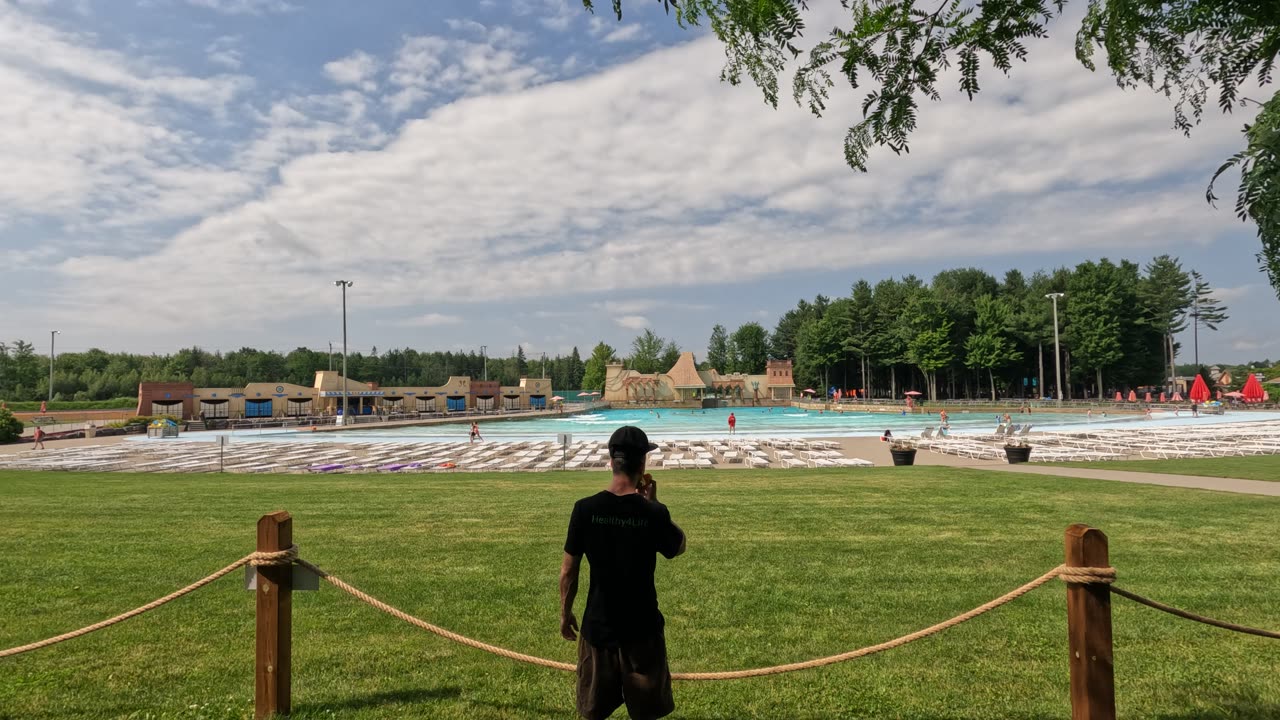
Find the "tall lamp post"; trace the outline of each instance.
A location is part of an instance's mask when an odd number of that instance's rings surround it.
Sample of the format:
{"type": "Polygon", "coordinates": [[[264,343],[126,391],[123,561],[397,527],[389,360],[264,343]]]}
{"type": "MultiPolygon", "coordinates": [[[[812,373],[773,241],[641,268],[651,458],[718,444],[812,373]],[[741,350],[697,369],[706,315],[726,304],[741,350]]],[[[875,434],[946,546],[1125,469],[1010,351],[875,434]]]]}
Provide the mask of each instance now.
{"type": "Polygon", "coordinates": [[[487,382],[487,346],[485,345],[480,346],[482,357],[484,364],[483,375],[483,379],[487,382]]]}
{"type": "MultiPolygon", "coordinates": [[[[1193,294],[1193,308],[1190,314],[1193,320],[1193,338],[1194,354],[1195,372],[1199,373],[1198,346],[1198,330],[1200,315],[1198,304],[1198,294],[1193,294]]],[[[1176,383],[1176,377],[1174,381],[1176,383]]]]}
{"type": "Polygon", "coordinates": [[[343,341],[342,373],[343,379],[343,425],[348,421],[350,412],[349,401],[349,393],[347,373],[347,329],[346,306],[346,290],[355,284],[351,280],[336,280],[333,285],[342,287],[342,307],[343,341]]]}
{"type": "Polygon", "coordinates": [[[1061,369],[1061,356],[1059,344],[1058,305],[1058,299],[1064,297],[1066,293],[1056,292],[1045,295],[1046,298],[1052,299],[1053,305],[1054,329],[1055,355],[1055,383],[1059,402],[1063,401],[1063,395],[1061,369]]]}
{"type": "Polygon", "coordinates": [[[53,399],[54,372],[55,354],[55,336],[61,332],[57,330],[51,330],[50,368],[49,373],[48,402],[52,403],[53,399]]]}
{"type": "Polygon", "coordinates": [[[542,378],[545,379],[546,377],[546,353],[542,353],[542,378]]]}

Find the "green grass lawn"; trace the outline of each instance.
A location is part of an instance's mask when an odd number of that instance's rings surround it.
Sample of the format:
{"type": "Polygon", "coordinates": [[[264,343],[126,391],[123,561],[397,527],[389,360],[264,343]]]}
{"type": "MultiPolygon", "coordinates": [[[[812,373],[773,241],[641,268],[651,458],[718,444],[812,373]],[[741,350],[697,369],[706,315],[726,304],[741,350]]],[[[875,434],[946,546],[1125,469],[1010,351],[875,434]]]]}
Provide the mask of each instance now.
{"type": "Polygon", "coordinates": [[[1059,463],[1060,466],[1188,475],[1271,481],[1280,481],[1280,455],[1262,455],[1258,456],[1156,460],[1138,460],[1118,462],[1083,462],[1059,463]]]}
{"type": "MultiPolygon", "coordinates": [[[[1280,626],[1280,498],[929,467],[846,471],[754,471],[661,473],[661,495],[689,536],[689,554],[659,565],[658,582],[673,670],[735,669],[805,659],[879,642],[959,614],[1061,563],[1063,530],[1074,521],[1106,529],[1124,587],[1236,623],[1280,626]]],[[[163,595],[252,550],[257,516],[280,507],[293,512],[295,539],[305,557],[366,591],[450,629],[517,650],[571,662],[575,649],[557,636],[557,572],[571,502],[602,487],[607,476],[593,473],[337,476],[193,476],[0,473],[0,647],[14,646],[88,624],[163,595]]],[[[904,719],[1069,718],[1064,588],[1056,582],[969,624],[894,651],[828,668],[753,680],[676,684],[677,719],[900,718],[904,719]]],[[[0,718],[246,718],[253,713],[253,600],[237,574],[146,616],[55,647],[0,661],[0,718]]],[[[323,584],[320,592],[294,594],[293,699],[296,718],[573,718],[572,677],[459,647],[400,623],[323,584]]],[[[1118,709],[1123,717],[1174,720],[1280,717],[1280,643],[1183,622],[1116,598],[1115,620],[1118,709]]]]}

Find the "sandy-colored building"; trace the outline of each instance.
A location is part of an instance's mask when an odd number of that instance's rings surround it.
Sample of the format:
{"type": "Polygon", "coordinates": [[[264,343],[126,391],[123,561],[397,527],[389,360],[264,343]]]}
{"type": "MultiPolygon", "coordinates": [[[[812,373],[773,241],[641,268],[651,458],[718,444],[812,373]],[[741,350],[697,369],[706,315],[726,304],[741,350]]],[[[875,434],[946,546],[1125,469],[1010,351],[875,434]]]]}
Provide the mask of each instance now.
{"type": "Polygon", "coordinates": [[[795,394],[791,360],[768,360],[765,374],[751,375],[738,373],[723,375],[714,369],[698,371],[692,352],[684,352],[669,371],[658,374],[644,374],[623,368],[622,364],[611,364],[607,366],[604,400],[617,406],[632,403],[690,403],[713,397],[732,404],[751,405],[789,403],[795,394]]]}
{"type": "Polygon", "coordinates": [[[342,376],[336,371],[317,371],[313,387],[282,383],[252,383],[242,388],[196,388],[190,383],[140,383],[137,415],[170,415],[181,418],[234,419],[309,417],[338,414],[346,396],[353,415],[481,411],[512,411],[547,409],[553,402],[552,380],[544,378],[522,378],[517,386],[503,386],[497,381],[474,380],[468,377],[450,377],[447,383],[438,387],[381,387],[376,384],[349,380],[344,384],[342,376]]]}

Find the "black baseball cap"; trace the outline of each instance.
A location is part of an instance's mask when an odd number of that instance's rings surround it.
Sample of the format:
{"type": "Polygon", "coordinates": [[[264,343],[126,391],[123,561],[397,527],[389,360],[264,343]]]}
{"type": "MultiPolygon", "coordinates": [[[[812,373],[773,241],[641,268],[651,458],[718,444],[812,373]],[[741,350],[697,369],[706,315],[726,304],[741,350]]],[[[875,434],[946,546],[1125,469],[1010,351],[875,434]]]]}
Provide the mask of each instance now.
{"type": "Polygon", "coordinates": [[[608,448],[611,456],[618,453],[630,456],[643,455],[659,448],[656,444],[650,442],[642,429],[632,426],[623,426],[614,432],[608,442],[608,448]]]}

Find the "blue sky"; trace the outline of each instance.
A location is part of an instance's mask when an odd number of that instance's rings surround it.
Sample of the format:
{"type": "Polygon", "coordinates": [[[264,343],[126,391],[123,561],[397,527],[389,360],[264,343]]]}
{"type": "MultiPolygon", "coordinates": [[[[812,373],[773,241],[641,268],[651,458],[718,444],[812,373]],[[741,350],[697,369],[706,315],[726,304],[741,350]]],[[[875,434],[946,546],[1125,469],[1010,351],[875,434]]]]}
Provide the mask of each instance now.
{"type": "MultiPolygon", "coordinates": [[[[490,348],[490,354],[560,352],[604,340],[622,349],[645,326],[702,355],[712,325],[759,321],[768,327],[800,297],[845,294],[853,281],[966,266],[1029,271],[1106,256],[1141,261],[1168,252],[1205,274],[1231,308],[1231,320],[1201,342],[1201,359],[1230,362],[1280,355],[1274,295],[1256,269],[1254,228],[1202,201],[1206,177],[1238,146],[1241,117],[1210,116],[1189,140],[1172,131],[1169,101],[1148,92],[1120,92],[1106,76],[1089,74],[1072,57],[1073,22],[1065,18],[1009,79],[989,75],[973,104],[949,89],[943,103],[926,105],[909,157],[873,152],[869,175],[854,174],[842,165],[841,140],[862,96],[840,89],[822,120],[787,102],[769,110],[754,87],[719,83],[723,49],[702,31],[678,29],[655,2],[631,0],[624,22],[584,12],[577,0],[446,0],[360,3],[289,0],[0,0],[0,252],[0,338],[43,341],[51,328],[62,330],[59,347],[164,352],[195,344],[209,349],[321,347],[341,337],[337,277],[356,280],[349,296],[351,347],[490,348]]],[[[810,26],[827,28],[839,20],[833,2],[810,26]]]]}

